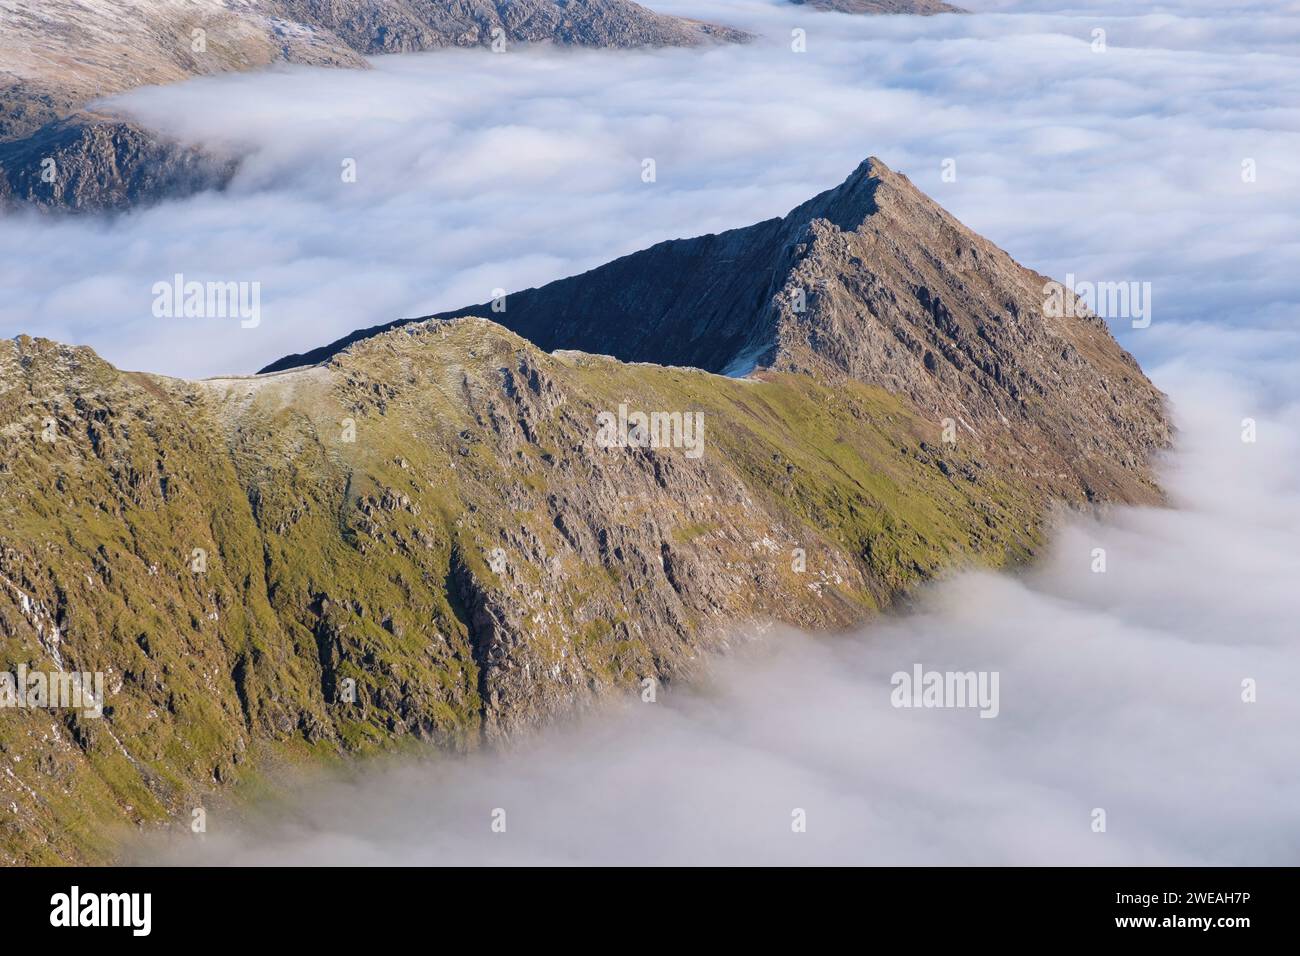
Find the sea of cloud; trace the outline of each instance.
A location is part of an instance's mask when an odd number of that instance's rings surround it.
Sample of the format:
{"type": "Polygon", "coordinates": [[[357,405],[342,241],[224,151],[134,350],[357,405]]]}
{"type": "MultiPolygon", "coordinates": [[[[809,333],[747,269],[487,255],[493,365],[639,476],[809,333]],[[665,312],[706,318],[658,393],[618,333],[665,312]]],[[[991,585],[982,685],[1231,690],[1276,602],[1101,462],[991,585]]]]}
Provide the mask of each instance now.
{"type": "Polygon", "coordinates": [[[1025,263],[1053,276],[1153,283],[1154,327],[1124,342],[1147,357],[1175,354],[1187,329],[1229,322],[1272,330],[1294,344],[1285,322],[1295,305],[1296,214],[1300,201],[1300,20],[1280,2],[1245,15],[1230,1],[1169,4],[1134,17],[1113,2],[1005,3],[968,3],[998,12],[934,18],[827,15],[770,0],[669,0],[659,8],[744,25],[761,35],[753,44],[704,50],[444,52],[374,59],[371,71],[294,68],[139,90],[112,102],[150,125],[246,158],[227,193],[206,194],[109,219],[10,215],[0,229],[0,334],[30,333],[92,346],[119,366],[189,376],[245,372],[363,326],[463,305],[577,272],[659,240],[738,226],[779,214],[840,181],[866,156],[876,154],[1025,263]],[[232,320],[154,317],[152,288],[179,273],[188,279],[261,283],[261,323],[249,329],[232,320]],[[794,29],[806,30],[806,53],[790,49],[794,29]],[[1256,182],[1242,182],[1241,163],[1255,160],[1256,182]],[[656,182],[641,180],[646,158],[656,160],[656,182]],[[356,182],[343,182],[344,160],[356,161],[356,182]],[[1095,29],[1106,30],[1105,52],[1092,49],[1095,29]],[[941,178],[946,159],[955,161],[956,180],[941,178]]]}
{"type": "Polygon", "coordinates": [[[862,18],[816,13],[766,0],[664,0],[657,8],[746,26],[762,36],[749,46],[658,52],[458,51],[377,60],[366,73],[296,68],[139,91],[117,102],[151,125],[247,156],[232,188],[109,219],[12,216],[0,223],[0,330],[90,344],[118,365],[190,376],[245,371],[365,325],[457,306],[580,271],[662,239],[739,226],[786,211],[876,154],[1026,264],[1056,277],[1153,283],[1151,327],[1113,329],[1173,398],[1181,436],[1163,471],[1174,509],[1124,511],[1064,525],[1041,564],[1019,575],[964,574],[936,584],[912,613],[836,639],[789,634],[719,664],[711,681],[548,733],[508,754],[373,769],[303,788],[236,825],[215,812],[207,836],[163,851],[182,861],[529,862],[1232,863],[1300,861],[1300,441],[1300,99],[1300,12],[1292,2],[1197,0],[1138,6],[1113,0],[967,0],[975,17],[862,18]],[[153,317],[151,285],[180,272],[188,278],[261,282],[262,324],[153,317]],[[927,669],[997,671],[1000,714],[891,707],[890,676],[919,662],[927,669]],[[807,53],[791,52],[791,30],[807,30],[807,53]],[[343,160],[356,160],[357,182],[341,181],[343,160]],[[806,811],[807,832],[791,832],[793,810],[806,811]],[[1244,418],[1256,420],[1256,442],[1241,441],[1244,418]],[[506,810],[506,833],[490,829],[495,808],[506,810]],[[656,160],[656,182],[642,182],[643,159],[656,160]],[[1106,548],[1107,572],[1092,572],[1097,547],[1106,548]],[[1242,681],[1257,681],[1255,702],[1242,701],[1242,681]]]}

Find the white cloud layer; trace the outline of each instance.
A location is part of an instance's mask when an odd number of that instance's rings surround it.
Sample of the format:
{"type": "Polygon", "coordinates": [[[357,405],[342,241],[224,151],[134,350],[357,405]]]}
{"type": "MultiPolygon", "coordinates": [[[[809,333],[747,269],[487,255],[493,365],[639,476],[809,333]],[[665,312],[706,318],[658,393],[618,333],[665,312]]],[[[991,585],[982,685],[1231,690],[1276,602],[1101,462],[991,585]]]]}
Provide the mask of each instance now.
{"type": "Polygon", "coordinates": [[[1281,330],[1297,299],[1292,275],[1300,246],[1294,225],[1300,201],[1300,115],[1292,92],[1300,82],[1300,21],[1277,3],[1251,16],[1233,15],[1233,2],[1167,5],[1192,12],[1119,17],[1112,2],[1080,14],[1026,13],[928,18],[825,15],[767,0],[688,0],[659,7],[753,27],[765,37],[749,46],[633,53],[598,51],[454,51],[377,59],[371,72],[300,68],[211,78],[135,92],[116,102],[147,122],[199,142],[232,145],[249,156],[229,194],[200,196],[106,221],[11,215],[0,229],[0,334],[30,333],[91,345],[120,366],[191,376],[243,372],[367,325],[485,300],[496,287],[514,290],[570,274],[663,239],[733,227],[778,214],[843,179],[866,155],[876,154],[1023,261],[1052,275],[1154,283],[1155,326],[1125,344],[1165,356],[1188,322],[1225,320],[1281,330]],[[262,322],[255,330],[217,319],[154,319],[151,288],[179,272],[191,279],[261,282],[262,322]],[[788,37],[795,26],[808,30],[808,52],[791,53],[788,37]],[[1107,29],[1107,52],[1091,52],[1091,30],[1107,29]],[[657,161],[658,182],[642,183],[641,162],[657,161]],[[341,163],[357,162],[357,183],[341,182],[341,163]],[[1241,182],[1244,159],[1256,160],[1257,182],[1241,182]],[[939,178],[946,157],[958,163],[955,183],[939,178]]]}
{"type": "Polygon", "coordinates": [[[120,101],[147,121],[198,141],[235,143],[250,156],[228,195],[197,197],[107,221],[13,216],[0,225],[0,330],[89,343],[118,365],[189,375],[247,370],[359,327],[472,302],[579,271],[661,239],[732,227],[782,213],[876,154],[1022,261],[1054,276],[1153,282],[1155,320],[1148,330],[1115,329],[1175,400],[1182,433],[1166,474],[1177,509],[1127,511],[1066,525],[1044,563],[1016,577],[966,573],[934,586],[913,614],[879,622],[857,637],[775,639],[754,656],[723,661],[712,684],[559,729],[511,754],[361,772],[352,782],[315,783],[237,827],[214,811],[206,840],[166,850],[184,862],[453,862],[1300,863],[1300,475],[1300,247],[1294,224],[1300,211],[1300,22],[1294,2],[1199,0],[1151,5],[1137,17],[1119,0],[967,0],[990,13],[974,17],[864,18],[822,15],[757,0],[683,0],[654,6],[758,29],[766,39],[747,47],[657,52],[450,52],[379,60],[368,74],[295,69],[138,92],[120,101]],[[190,278],[262,282],[262,325],[152,318],[150,286],[179,272],[190,278]],[[891,708],[889,676],[918,662],[933,670],[998,670],[1001,714],[891,708]],[[809,30],[807,54],[789,52],[791,28],[809,30]],[[1107,548],[1107,573],[1090,572],[1093,548],[1107,548]],[[355,157],[359,181],[341,183],[340,163],[355,157]],[[494,807],[507,810],[507,833],[489,831],[494,807]],[[658,182],[641,182],[642,158],[657,160],[658,182]],[[1258,442],[1239,439],[1245,417],[1258,419],[1258,442]],[[793,808],[807,810],[807,833],[790,832],[793,808]],[[1258,702],[1240,700],[1244,678],[1258,681],[1258,702]],[[1092,809],[1107,810],[1107,832],[1092,832],[1092,809]],[[940,180],[944,158],[957,160],[957,181],[940,180]],[[1094,28],[1106,30],[1106,53],[1089,48],[1094,28]],[[1245,159],[1255,160],[1256,182],[1242,182],[1245,159]]]}

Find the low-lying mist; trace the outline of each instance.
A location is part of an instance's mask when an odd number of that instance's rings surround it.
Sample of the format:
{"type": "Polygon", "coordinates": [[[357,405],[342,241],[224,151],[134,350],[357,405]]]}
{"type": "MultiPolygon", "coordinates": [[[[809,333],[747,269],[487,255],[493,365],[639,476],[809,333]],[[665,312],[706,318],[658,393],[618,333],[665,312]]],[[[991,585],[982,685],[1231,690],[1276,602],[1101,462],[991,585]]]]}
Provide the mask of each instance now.
{"type": "Polygon", "coordinates": [[[1257,401],[1228,380],[1170,370],[1160,380],[1179,397],[1180,444],[1164,467],[1171,509],[1119,509],[1099,520],[1075,516],[1063,524],[1044,560],[1019,574],[962,573],[930,586],[911,613],[879,619],[855,635],[816,637],[780,631],[715,664],[707,681],[644,701],[637,696],[504,752],[357,769],[346,779],[313,779],[241,819],[210,810],[204,836],[187,834],[147,853],[177,863],[285,864],[845,863],[892,864],[1294,864],[1300,861],[1300,591],[1300,404],[1257,411],[1255,442],[1242,441],[1242,412],[1257,401]],[[979,709],[895,708],[892,674],[923,670],[997,673],[997,716],[984,718],[979,709]]]}

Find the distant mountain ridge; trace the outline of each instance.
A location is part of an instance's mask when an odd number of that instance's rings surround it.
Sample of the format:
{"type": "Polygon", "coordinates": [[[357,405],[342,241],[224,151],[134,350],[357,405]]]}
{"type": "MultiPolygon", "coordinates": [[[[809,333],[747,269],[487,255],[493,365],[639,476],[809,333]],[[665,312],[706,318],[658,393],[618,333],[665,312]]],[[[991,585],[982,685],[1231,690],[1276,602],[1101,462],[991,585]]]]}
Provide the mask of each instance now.
{"type": "Polygon", "coordinates": [[[367,54],[419,51],[448,46],[489,45],[496,30],[507,42],[546,42],[607,48],[690,46],[708,42],[744,42],[750,35],[732,28],[657,13],[629,0],[389,0],[274,0],[275,8],[286,18],[338,36],[349,48],[367,54]]]}
{"type": "Polygon", "coordinates": [[[812,7],[816,9],[843,13],[880,15],[891,14],[906,14],[933,15],[943,13],[967,13],[966,9],[938,0],[789,0],[790,3],[812,7]]]}
{"type": "Polygon", "coordinates": [[[19,202],[45,209],[80,210],[119,209],[225,184],[235,168],[234,157],[208,155],[125,120],[86,108],[93,100],[140,86],[175,82],[198,75],[255,69],[279,62],[365,69],[364,55],[489,45],[497,35],[509,44],[550,42],[565,45],[613,48],[683,46],[748,40],[750,35],[731,28],[656,13],[628,0],[110,0],[0,0],[0,204],[19,202]]]}

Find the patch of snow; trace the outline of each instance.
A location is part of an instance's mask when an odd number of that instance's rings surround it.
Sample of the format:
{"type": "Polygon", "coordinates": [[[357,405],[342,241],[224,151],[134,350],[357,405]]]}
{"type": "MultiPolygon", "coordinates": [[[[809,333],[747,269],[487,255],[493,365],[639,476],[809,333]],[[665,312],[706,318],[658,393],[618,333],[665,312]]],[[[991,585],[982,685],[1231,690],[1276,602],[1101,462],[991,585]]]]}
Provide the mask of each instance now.
{"type": "Polygon", "coordinates": [[[760,359],[773,347],[774,343],[768,342],[750,345],[737,354],[729,364],[723,369],[722,374],[727,377],[738,378],[744,378],[750,375],[757,367],[760,359]]]}

